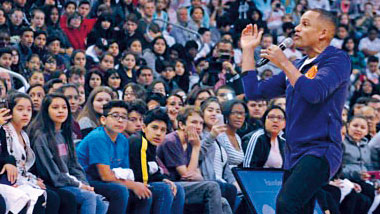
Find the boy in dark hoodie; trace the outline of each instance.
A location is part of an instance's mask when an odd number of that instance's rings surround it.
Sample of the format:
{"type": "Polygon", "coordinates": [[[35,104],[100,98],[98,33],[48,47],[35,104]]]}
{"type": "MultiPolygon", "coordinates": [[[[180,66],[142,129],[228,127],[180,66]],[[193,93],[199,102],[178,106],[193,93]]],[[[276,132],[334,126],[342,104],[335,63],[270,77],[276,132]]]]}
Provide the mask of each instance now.
{"type": "Polygon", "coordinates": [[[130,137],[130,151],[129,155],[130,161],[130,168],[134,171],[135,180],[152,186],[153,194],[153,201],[152,208],[153,212],[163,209],[161,201],[173,200],[171,207],[169,203],[166,204],[165,210],[171,210],[171,213],[182,213],[185,199],[185,195],[183,187],[170,181],[168,176],[162,173],[156,152],[157,146],[163,143],[170,121],[169,117],[164,111],[159,108],[157,108],[150,111],[145,115],[144,122],[141,134],[136,134],[130,137]],[[154,194],[157,188],[162,189],[162,186],[166,186],[169,185],[172,192],[172,194],[168,194],[160,195],[160,199],[155,200],[154,194]],[[163,197],[168,196],[168,199],[163,197]]]}

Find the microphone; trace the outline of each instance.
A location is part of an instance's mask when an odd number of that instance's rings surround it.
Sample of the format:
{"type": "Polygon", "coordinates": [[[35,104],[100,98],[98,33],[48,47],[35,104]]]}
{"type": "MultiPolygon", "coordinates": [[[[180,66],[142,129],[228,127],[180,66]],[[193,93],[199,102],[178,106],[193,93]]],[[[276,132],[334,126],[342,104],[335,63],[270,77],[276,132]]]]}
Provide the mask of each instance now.
{"type": "MultiPolygon", "coordinates": [[[[293,44],[293,40],[290,38],[286,38],[279,46],[280,49],[283,50],[284,50],[289,47],[293,44]]],[[[268,63],[269,61],[268,59],[264,58],[262,58],[256,65],[256,67],[260,67],[268,63]]]]}

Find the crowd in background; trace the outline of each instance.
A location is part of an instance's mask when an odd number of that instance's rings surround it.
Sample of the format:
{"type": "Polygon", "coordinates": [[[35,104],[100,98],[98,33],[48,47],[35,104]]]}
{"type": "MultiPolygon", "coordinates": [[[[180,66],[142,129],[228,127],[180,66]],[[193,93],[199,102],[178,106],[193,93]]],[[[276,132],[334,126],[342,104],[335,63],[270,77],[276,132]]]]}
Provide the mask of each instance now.
{"type": "MultiPolygon", "coordinates": [[[[195,213],[202,209],[206,213],[248,213],[250,209],[231,170],[235,167],[264,168],[282,168],[286,143],[286,98],[280,97],[270,100],[248,100],[244,98],[244,89],[241,79],[241,62],[240,33],[248,23],[255,23],[264,32],[261,44],[255,51],[255,61],[260,60],[260,51],[293,35],[295,26],[299,25],[301,16],[307,9],[322,8],[336,14],[336,34],[330,45],[347,52],[352,62],[351,85],[342,117],[342,143],[344,154],[341,169],[316,196],[321,209],[332,213],[379,213],[380,185],[376,171],[380,169],[380,1],[354,0],[141,0],[0,0],[0,68],[11,70],[25,77],[27,85],[0,69],[0,213],[72,213],[195,213]]],[[[262,82],[283,71],[269,63],[257,69],[262,82]]],[[[291,61],[303,58],[303,51],[292,46],[283,51],[291,61]]]]}

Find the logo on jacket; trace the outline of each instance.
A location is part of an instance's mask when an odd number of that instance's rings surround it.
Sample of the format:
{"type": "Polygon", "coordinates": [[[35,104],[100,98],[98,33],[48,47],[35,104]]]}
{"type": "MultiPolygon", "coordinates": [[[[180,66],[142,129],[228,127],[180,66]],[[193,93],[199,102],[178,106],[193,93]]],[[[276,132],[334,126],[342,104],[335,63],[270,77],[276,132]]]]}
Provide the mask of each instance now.
{"type": "Polygon", "coordinates": [[[312,66],[306,73],[305,76],[310,79],[314,79],[318,71],[317,65],[312,66]]]}

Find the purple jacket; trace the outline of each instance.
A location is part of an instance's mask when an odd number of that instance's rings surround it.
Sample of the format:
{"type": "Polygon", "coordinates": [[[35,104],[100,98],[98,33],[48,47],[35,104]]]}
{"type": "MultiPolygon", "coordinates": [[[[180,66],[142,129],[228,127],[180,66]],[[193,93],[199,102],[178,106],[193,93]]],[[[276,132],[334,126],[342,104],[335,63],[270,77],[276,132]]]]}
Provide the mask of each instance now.
{"type": "MultiPolygon", "coordinates": [[[[286,95],[286,142],[284,168],[291,169],[304,155],[313,155],[319,157],[324,157],[328,160],[330,168],[330,177],[334,175],[340,166],[342,158],[342,145],[340,132],[342,125],[341,115],[348,93],[348,88],[350,83],[349,78],[351,70],[351,64],[349,56],[343,51],[331,46],[329,46],[315,59],[309,64],[304,66],[301,71],[302,75],[297,81],[293,88],[283,72],[265,81],[258,81],[256,71],[250,71],[247,75],[243,77],[243,82],[246,98],[250,100],[259,99],[269,99],[280,96],[286,95]]],[[[294,61],[294,65],[299,69],[307,58],[306,56],[302,59],[294,61]]]]}

